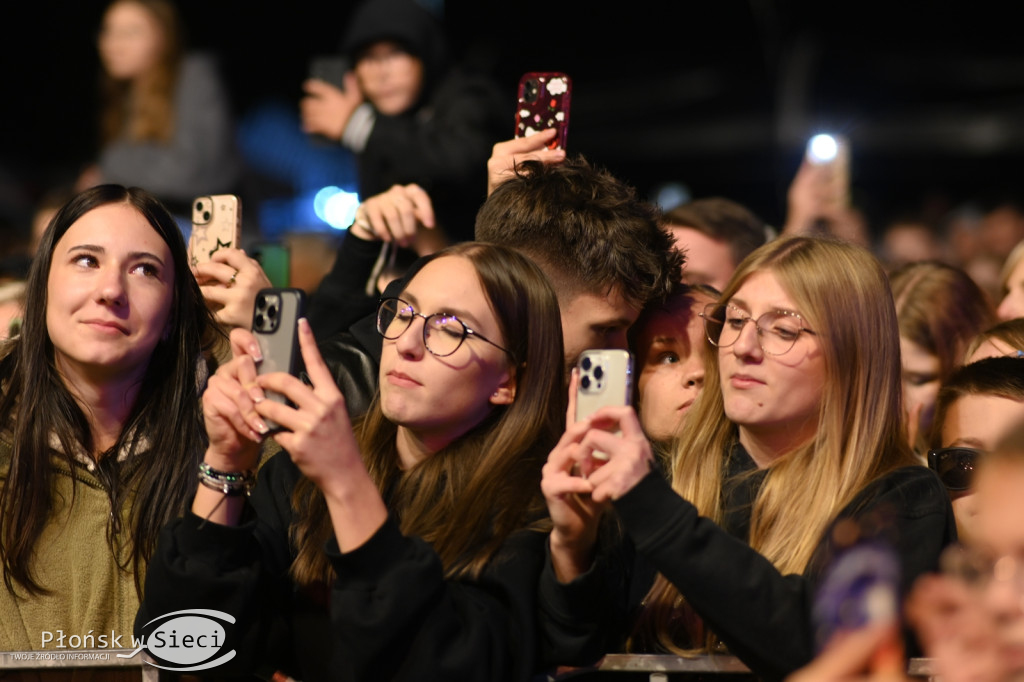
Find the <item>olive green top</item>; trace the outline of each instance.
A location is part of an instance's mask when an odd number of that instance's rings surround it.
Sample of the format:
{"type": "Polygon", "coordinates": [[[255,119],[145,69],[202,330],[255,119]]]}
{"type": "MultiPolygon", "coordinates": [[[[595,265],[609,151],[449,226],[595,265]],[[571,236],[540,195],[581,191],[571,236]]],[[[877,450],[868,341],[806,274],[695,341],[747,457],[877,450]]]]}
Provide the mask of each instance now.
{"type": "MultiPolygon", "coordinates": [[[[129,522],[125,511],[132,509],[130,498],[123,505],[121,530],[118,536],[121,569],[107,537],[111,507],[107,491],[91,470],[92,464],[76,464],[70,469],[65,461],[54,456],[52,509],[49,521],[35,546],[35,557],[31,567],[37,583],[48,590],[47,594],[29,595],[17,585],[14,595],[0,583],[0,650],[57,650],[58,638],[63,634],[66,651],[76,648],[132,648],[131,633],[139,603],[131,561],[129,522]],[[45,633],[50,633],[51,639],[44,643],[45,633]]],[[[12,445],[0,438],[0,486],[5,484],[11,461],[12,445]]],[[[122,470],[125,476],[131,467],[129,462],[122,470]]]]}

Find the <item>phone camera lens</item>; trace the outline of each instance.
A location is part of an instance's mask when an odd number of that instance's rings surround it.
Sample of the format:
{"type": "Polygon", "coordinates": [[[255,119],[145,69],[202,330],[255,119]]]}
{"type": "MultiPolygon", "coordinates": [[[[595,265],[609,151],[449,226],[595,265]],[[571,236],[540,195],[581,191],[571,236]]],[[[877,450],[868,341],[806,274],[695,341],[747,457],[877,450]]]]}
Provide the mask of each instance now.
{"type": "Polygon", "coordinates": [[[257,296],[256,301],[256,308],[265,308],[266,304],[266,299],[262,294],[257,296]]]}
{"type": "Polygon", "coordinates": [[[277,317],[278,311],[276,305],[270,305],[267,310],[267,314],[269,318],[273,319],[277,317]]]}
{"type": "Polygon", "coordinates": [[[538,99],[539,91],[539,84],[537,80],[531,79],[526,82],[524,86],[524,99],[528,102],[533,102],[538,99]]]}
{"type": "Polygon", "coordinates": [[[599,380],[604,377],[603,376],[603,368],[600,366],[596,366],[594,370],[594,377],[598,380],[599,380]]]}
{"type": "Polygon", "coordinates": [[[262,329],[265,323],[265,319],[263,315],[259,313],[257,313],[254,320],[254,326],[258,329],[262,329]]]}
{"type": "Polygon", "coordinates": [[[585,389],[590,389],[591,381],[589,376],[585,375],[581,377],[580,382],[581,386],[585,389]]]}
{"type": "Polygon", "coordinates": [[[583,370],[588,371],[591,369],[592,363],[590,357],[584,357],[581,363],[583,370]]]}
{"type": "Polygon", "coordinates": [[[198,211],[203,211],[203,202],[201,201],[197,201],[195,205],[195,210],[198,211]]]}
{"type": "Polygon", "coordinates": [[[205,221],[209,221],[211,217],[211,212],[209,211],[203,211],[202,215],[204,220],[205,221]]]}

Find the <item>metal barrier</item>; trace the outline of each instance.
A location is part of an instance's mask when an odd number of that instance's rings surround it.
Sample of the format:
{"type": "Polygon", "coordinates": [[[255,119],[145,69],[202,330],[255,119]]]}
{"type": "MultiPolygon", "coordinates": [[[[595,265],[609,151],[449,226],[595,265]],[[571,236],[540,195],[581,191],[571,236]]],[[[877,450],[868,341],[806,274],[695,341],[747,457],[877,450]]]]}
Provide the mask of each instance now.
{"type": "Polygon", "coordinates": [[[144,652],[129,658],[119,658],[117,654],[131,655],[132,649],[62,649],[60,650],[0,651],[0,678],[7,679],[9,675],[14,678],[14,671],[32,671],[36,673],[45,673],[45,680],[59,680],[62,673],[67,672],[69,680],[75,670],[91,669],[97,673],[107,670],[125,674],[132,670],[137,671],[137,679],[143,682],[157,682],[159,669],[144,664],[144,652]]]}
{"type": "MultiPolygon", "coordinates": [[[[585,682],[590,679],[624,682],[667,682],[671,680],[685,680],[692,682],[705,679],[717,682],[750,681],[757,679],[737,657],[720,655],[710,656],[684,657],[669,655],[631,654],[608,654],[595,667],[564,671],[553,678],[559,681],[585,682]]],[[[914,679],[931,680],[935,673],[932,659],[914,658],[908,661],[908,676],[914,679]]]]}

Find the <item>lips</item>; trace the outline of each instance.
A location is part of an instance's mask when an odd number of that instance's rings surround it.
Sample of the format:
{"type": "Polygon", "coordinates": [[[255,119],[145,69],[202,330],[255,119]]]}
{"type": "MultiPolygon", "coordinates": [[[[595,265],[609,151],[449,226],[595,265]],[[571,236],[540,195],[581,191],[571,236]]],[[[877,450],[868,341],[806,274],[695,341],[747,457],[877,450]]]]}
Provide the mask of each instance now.
{"type": "Polygon", "coordinates": [[[410,376],[396,370],[392,370],[387,372],[386,376],[390,383],[400,386],[420,386],[421,384],[410,376]]]}
{"type": "Polygon", "coordinates": [[[761,385],[764,385],[764,382],[756,378],[745,374],[737,373],[730,376],[730,381],[731,385],[737,388],[748,388],[761,385]]]}
{"type": "Polygon", "coordinates": [[[119,332],[125,336],[129,335],[129,330],[123,325],[117,321],[98,319],[90,319],[84,321],[84,324],[106,330],[119,332]]]}

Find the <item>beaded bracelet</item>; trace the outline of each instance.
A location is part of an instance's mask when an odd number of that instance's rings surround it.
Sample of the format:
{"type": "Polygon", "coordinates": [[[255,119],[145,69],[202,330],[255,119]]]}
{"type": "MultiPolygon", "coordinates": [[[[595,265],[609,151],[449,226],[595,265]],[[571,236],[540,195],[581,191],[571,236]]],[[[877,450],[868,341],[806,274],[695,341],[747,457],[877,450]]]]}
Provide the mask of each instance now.
{"type": "Polygon", "coordinates": [[[199,466],[199,472],[198,476],[200,483],[229,497],[244,495],[248,496],[255,482],[255,473],[251,470],[240,472],[222,472],[214,469],[203,461],[199,466]]]}

